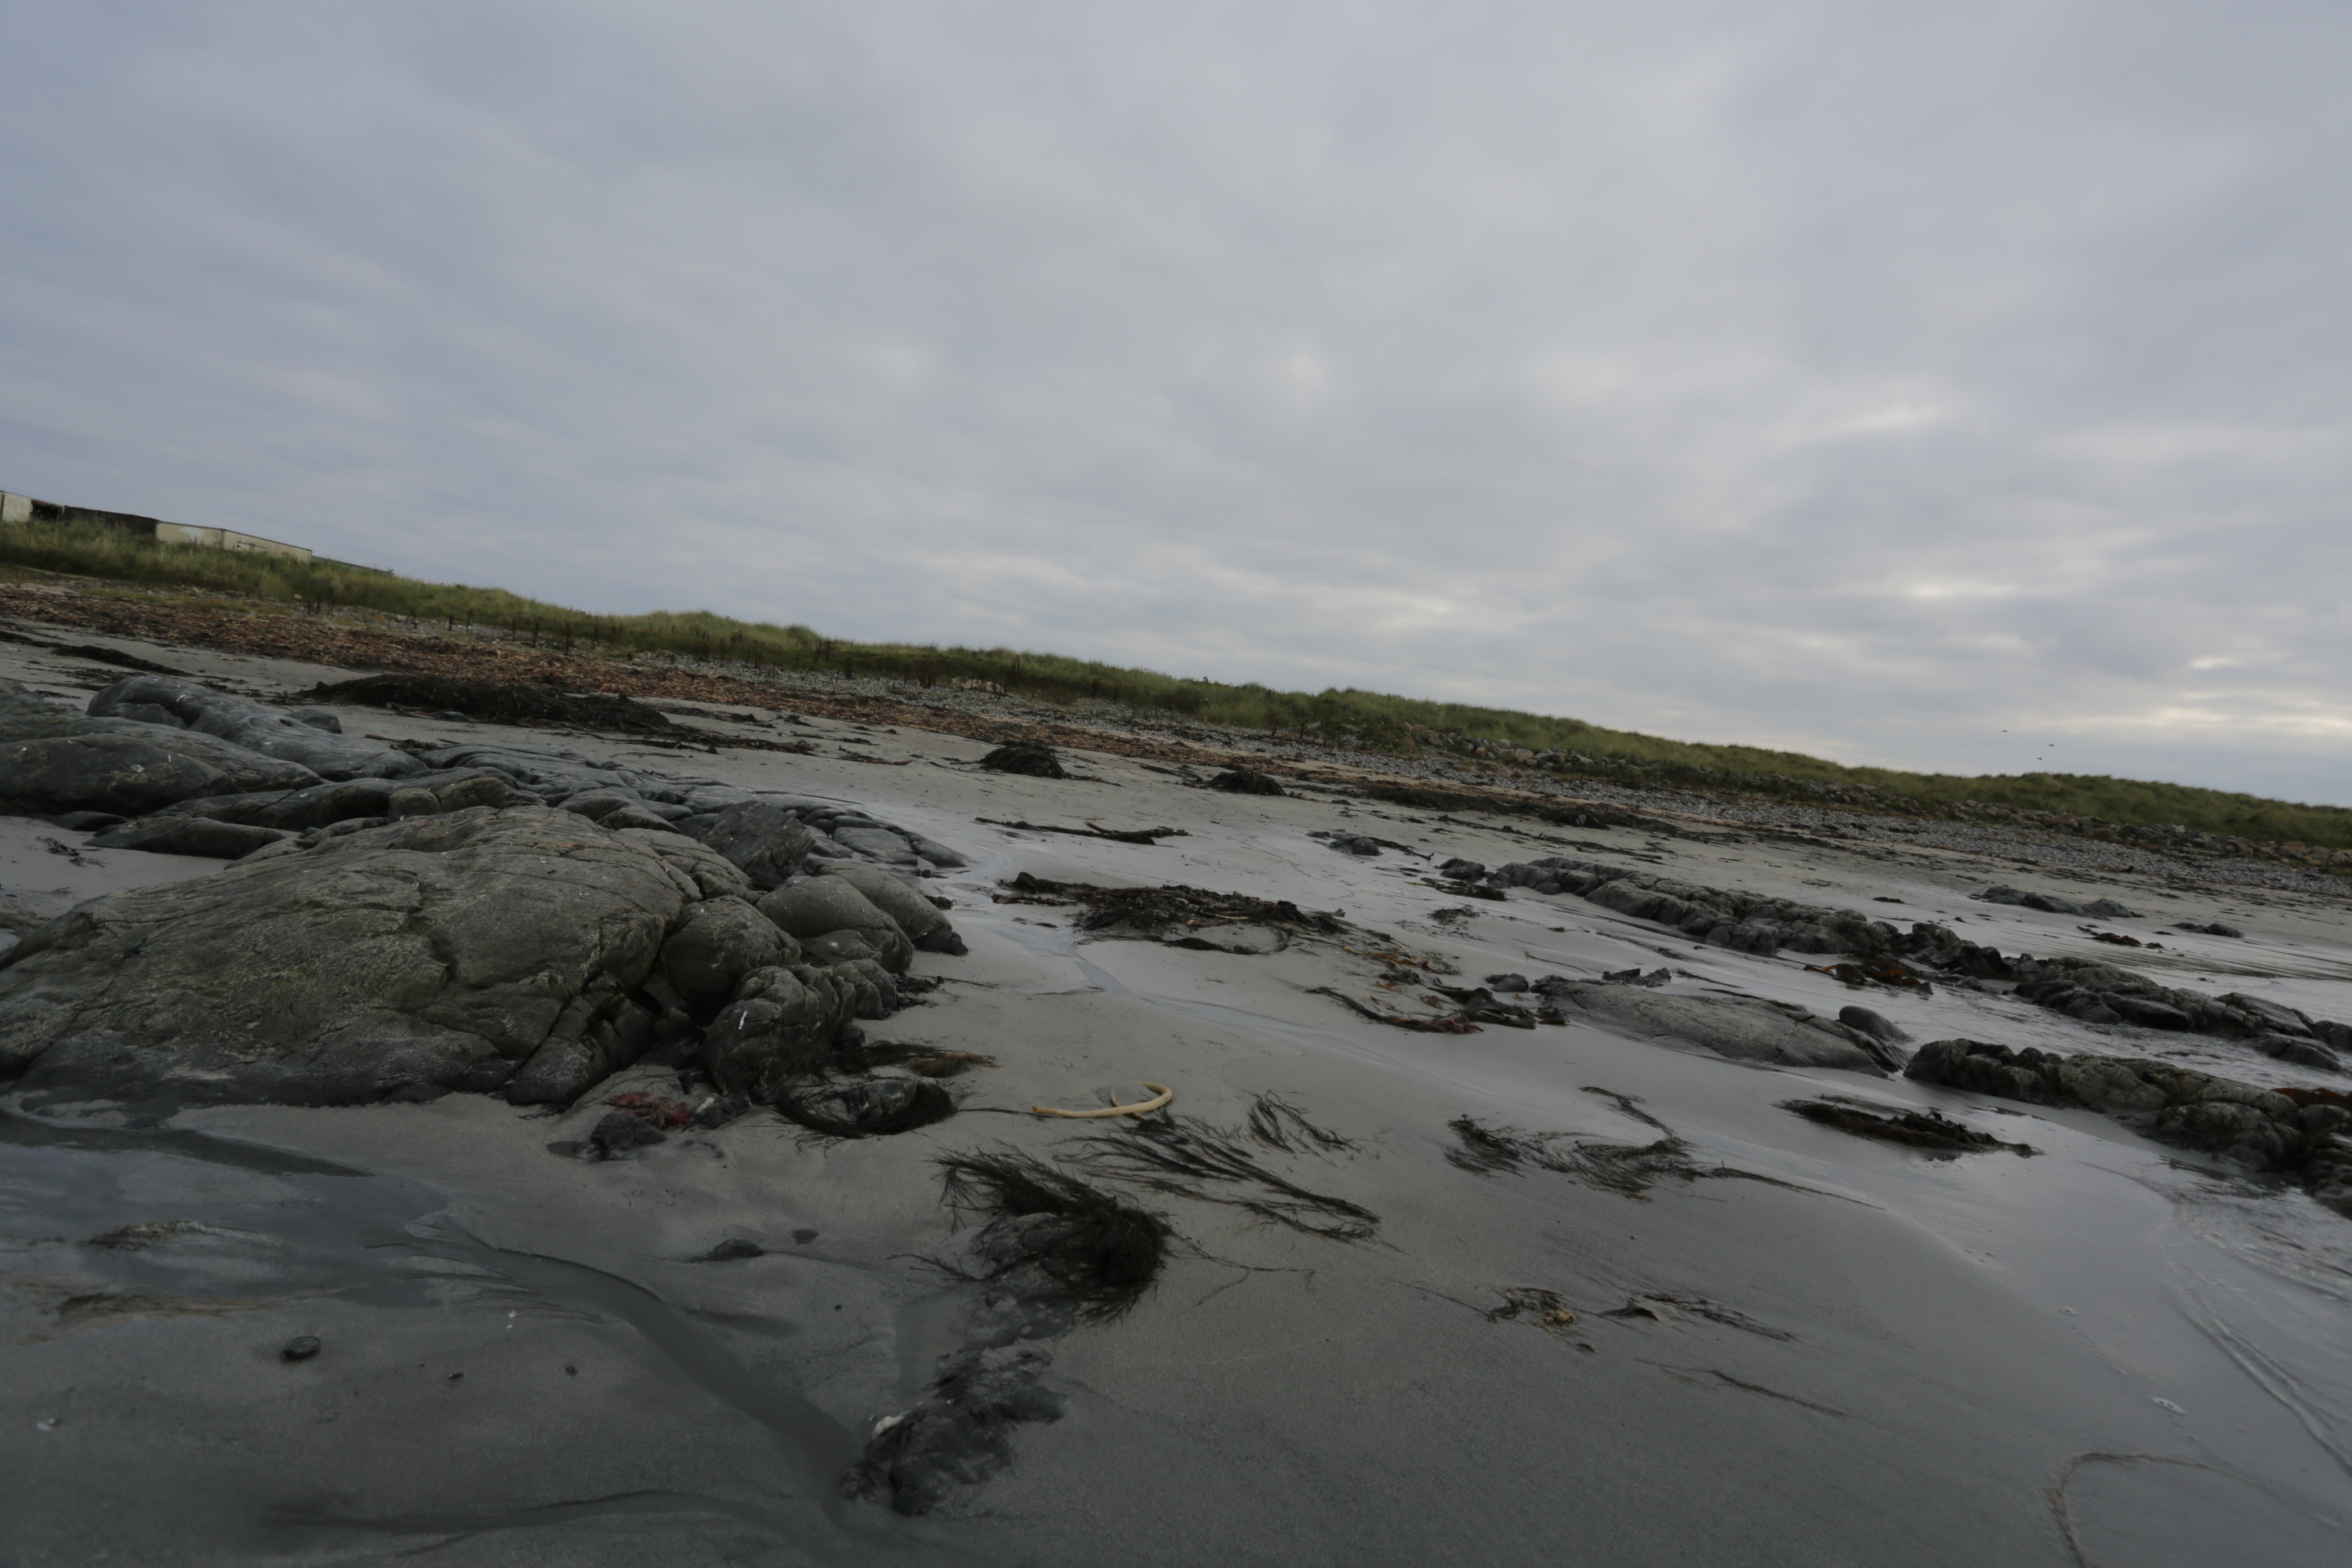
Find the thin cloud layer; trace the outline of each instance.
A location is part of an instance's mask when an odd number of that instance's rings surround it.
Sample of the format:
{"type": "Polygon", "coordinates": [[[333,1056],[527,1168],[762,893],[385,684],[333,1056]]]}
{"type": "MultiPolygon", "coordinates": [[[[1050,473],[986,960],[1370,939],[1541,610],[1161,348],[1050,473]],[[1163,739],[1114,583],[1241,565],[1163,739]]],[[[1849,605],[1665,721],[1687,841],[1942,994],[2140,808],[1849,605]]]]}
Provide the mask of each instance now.
{"type": "Polygon", "coordinates": [[[2352,804],[2346,584],[2352,577],[2352,373],[2343,10],[2054,0],[1970,7],[1847,0],[1780,7],[1551,4],[293,5],[0,6],[11,78],[0,136],[0,487],[251,530],[428,576],[500,584],[602,611],[701,606],[864,637],[1024,645],[1202,676],[1411,691],[1911,768],[2116,772],[2352,804]]]}

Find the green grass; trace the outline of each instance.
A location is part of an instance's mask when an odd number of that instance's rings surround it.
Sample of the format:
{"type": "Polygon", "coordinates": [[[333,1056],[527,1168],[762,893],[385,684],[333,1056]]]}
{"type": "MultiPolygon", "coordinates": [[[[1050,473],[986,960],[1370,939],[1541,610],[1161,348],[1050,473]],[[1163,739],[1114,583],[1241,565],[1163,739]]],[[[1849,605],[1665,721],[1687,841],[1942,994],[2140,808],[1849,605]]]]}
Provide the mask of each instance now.
{"type": "Polygon", "coordinates": [[[1295,732],[1357,749],[1399,752],[1464,749],[1467,737],[1568,753],[1566,773],[1656,785],[1830,800],[1885,809],[1946,812],[1967,803],[2079,816],[2122,826],[2161,826],[2334,848],[2352,847],[2352,809],[2302,805],[2170,784],[2051,773],[1970,777],[1851,767],[1792,752],[1681,742],[1555,717],[1342,689],[1310,693],[1196,679],[1023,650],[844,641],[801,626],[743,622],[700,611],[599,617],[498,589],[432,583],[348,565],[170,543],[104,526],[26,524],[0,527],[0,563],[122,583],[209,590],[293,608],[352,607],[403,618],[421,628],[494,627],[582,655],[662,653],[906,680],[921,686],[979,679],[1027,697],[1065,704],[1092,698],[1222,726],[1295,732]]]}

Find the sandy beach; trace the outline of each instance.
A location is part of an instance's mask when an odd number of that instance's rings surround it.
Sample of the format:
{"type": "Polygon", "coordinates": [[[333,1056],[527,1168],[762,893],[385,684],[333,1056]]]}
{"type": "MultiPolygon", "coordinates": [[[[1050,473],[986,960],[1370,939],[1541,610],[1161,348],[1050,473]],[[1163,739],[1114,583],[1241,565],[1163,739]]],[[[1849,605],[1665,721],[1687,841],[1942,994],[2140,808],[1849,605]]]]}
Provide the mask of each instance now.
{"type": "MultiPolygon", "coordinates": [[[[2000,952],[2109,960],[2181,989],[2352,1018],[2352,901],[2341,892],[2200,880],[2190,864],[2108,871],[1944,847],[1661,814],[1672,833],[1381,804],[1333,763],[1271,797],[1200,788],[1215,768],[1064,747],[1061,780],[984,771],[985,739],[799,713],[812,752],[649,747],[644,741],[341,707],[343,733],[393,742],[505,742],[856,808],[953,849],[967,863],[923,879],[969,952],[916,953],[913,990],[866,1041],[989,1058],[941,1082],[955,1113],[894,1136],[828,1138],[762,1110],[601,1161],[580,1156],[616,1095],[697,1096],[677,1065],[633,1064],[566,1107],[457,1091],[412,1104],[195,1106],[146,1127],[100,1106],[0,1104],[0,1554],[14,1563],[915,1563],[2291,1564],[2339,1561],[2352,1518],[2352,1222],[2290,1183],[2148,1137],[2108,1114],[1941,1088],[1880,1068],[1741,1059],[1597,1010],[1423,1032],[1375,1019],[1461,1016],[1427,1000],[1440,985],[1528,1005],[1544,977],[1653,976],[1645,996],[1748,999],[1828,1022],[1861,1005],[1907,1037],[2158,1059],[2264,1088],[2345,1089],[2346,1075],[2264,1055],[2234,1039],[2074,1017],[1991,986],[1848,984],[1822,953],[1738,952],[1581,898],[1440,875],[1559,856],[1897,922],[1934,921],[2000,952]],[[1165,1266],[1127,1310],[1102,1318],[1007,1298],[973,1249],[990,1217],[944,1203],[942,1159],[1011,1152],[1072,1173],[1166,1222],[1165,1266]],[[1237,922],[1192,945],[1080,927],[1091,905],[1055,886],[1202,889],[1328,917],[1318,930],[1237,922]],[[964,1445],[917,1512],[853,1481],[898,1421],[938,1419],[964,1445]],[[1799,1100],[1891,1116],[1930,1111],[1999,1142],[1964,1154],[1872,1139],[1784,1108],[1799,1100]],[[1972,897],[2004,882],[2137,910],[2096,921],[1972,897]],[[1038,1116],[1144,1099],[1173,1091],[1156,1118],[1038,1116]]],[[[113,848],[24,815],[0,818],[0,891],[28,924],[112,890],[215,874],[222,861],[113,848]]],[[[270,699],[355,672],[110,638],[223,689],[270,699]]],[[[0,675],[78,700],[116,672],[0,644],[0,675]]],[[[786,702],[721,710],[783,726],[786,702]]]]}

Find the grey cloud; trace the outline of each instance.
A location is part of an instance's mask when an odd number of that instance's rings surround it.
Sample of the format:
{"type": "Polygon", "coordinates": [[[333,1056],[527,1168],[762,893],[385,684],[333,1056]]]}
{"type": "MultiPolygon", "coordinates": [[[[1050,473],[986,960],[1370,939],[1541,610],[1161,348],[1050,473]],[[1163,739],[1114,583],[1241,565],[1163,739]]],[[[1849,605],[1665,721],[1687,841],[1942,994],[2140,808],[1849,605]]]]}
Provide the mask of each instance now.
{"type": "Polygon", "coordinates": [[[697,605],[866,636],[1021,644],[1230,679],[1349,684],[1520,706],[1692,738],[1788,745],[1858,762],[1974,771],[2052,763],[2346,801],[2349,430],[2342,16],[2318,5],[2230,15],[2184,5],[1570,5],[299,6],[180,3],[0,11],[12,81],[0,135],[0,485],[309,540],[336,554],[616,610],[697,605]]]}

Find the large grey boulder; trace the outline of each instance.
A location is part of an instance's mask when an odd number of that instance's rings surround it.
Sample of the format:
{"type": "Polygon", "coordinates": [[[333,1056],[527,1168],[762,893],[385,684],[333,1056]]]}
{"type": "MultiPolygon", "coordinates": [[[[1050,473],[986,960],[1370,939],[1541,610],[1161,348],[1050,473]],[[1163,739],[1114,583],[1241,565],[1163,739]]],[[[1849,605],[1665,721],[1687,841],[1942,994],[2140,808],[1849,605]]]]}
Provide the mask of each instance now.
{"type": "Polygon", "coordinates": [[[297,788],[320,783],[319,775],[305,766],[257,754],[215,736],[116,718],[93,718],[70,712],[9,682],[0,682],[0,809],[44,815],[86,810],[134,817],[188,798],[297,788]]]}
{"type": "Polygon", "coordinates": [[[1536,988],[1564,1012],[1580,1013],[1615,1031],[1696,1046],[1729,1058],[1773,1065],[1840,1068],[1880,1075],[1902,1063],[1893,1047],[1853,1027],[1755,998],[1680,994],[1634,985],[1546,979],[1536,988]]]}
{"type": "Polygon", "coordinates": [[[853,931],[872,952],[877,960],[893,973],[904,973],[912,963],[913,946],[896,922],[847,880],[834,877],[805,878],[763,895],[756,904],[761,913],[805,944],[841,931],[853,931]]]}
{"type": "Polygon", "coordinates": [[[815,836],[796,818],[771,802],[754,799],[737,802],[719,813],[714,820],[699,825],[695,837],[742,869],[756,888],[774,888],[798,873],[814,843],[815,836]]]}
{"type": "Polygon", "coordinates": [[[740,897],[716,897],[688,906],[682,921],[663,943],[661,970],[675,992],[691,1007],[706,1014],[734,999],[747,973],[764,968],[786,967],[800,962],[800,944],[740,897]]]}
{"type": "Polygon", "coordinates": [[[89,716],[142,719],[218,737],[247,751],[304,765],[324,779],[346,779],[362,776],[399,778],[428,771],[423,760],[380,742],[331,733],[302,722],[285,711],[219,692],[179,678],[140,674],[117,682],[93,696],[88,707],[89,716]]]}
{"type": "Polygon", "coordinates": [[[652,972],[663,941],[698,890],[657,856],[578,816],[534,806],[437,815],[342,834],[303,851],[228,867],[215,875],[105,895],[46,923],[0,958],[0,1074],[41,1103],[108,1100],[155,1111],[207,1100],[349,1104],[428,1087],[487,1090],[502,1085],[545,1047],[560,1057],[588,1040],[594,1063],[626,1057],[633,1023],[623,1005],[652,972]]]}
{"type": "Polygon", "coordinates": [[[950,925],[946,916],[907,879],[874,864],[858,861],[833,861],[820,868],[819,876],[836,878],[850,884],[900,928],[907,937],[919,946],[935,932],[950,925]]]}

